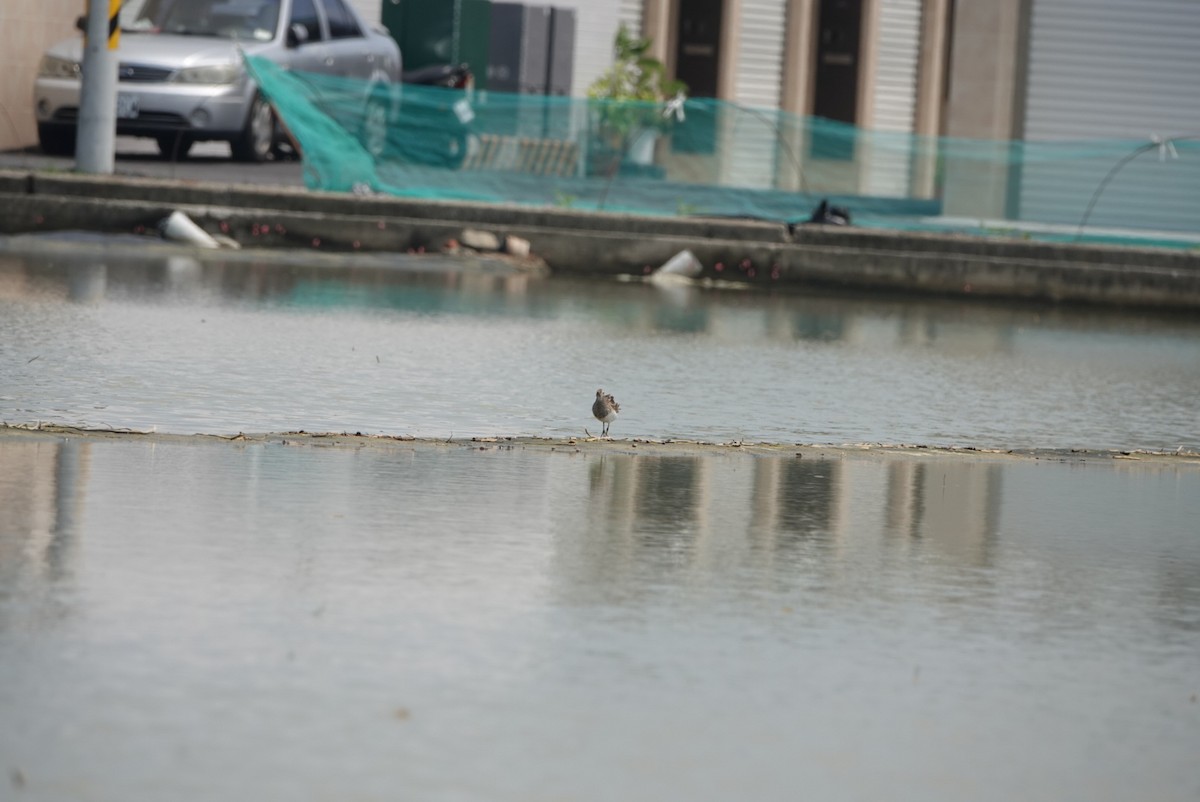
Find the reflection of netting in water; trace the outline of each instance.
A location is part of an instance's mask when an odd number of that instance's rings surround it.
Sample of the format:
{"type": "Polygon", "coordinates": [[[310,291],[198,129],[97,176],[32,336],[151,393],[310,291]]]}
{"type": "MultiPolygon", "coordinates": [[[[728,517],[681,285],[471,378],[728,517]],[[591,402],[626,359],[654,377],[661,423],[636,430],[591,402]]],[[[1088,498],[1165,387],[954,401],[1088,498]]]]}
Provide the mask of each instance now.
{"type": "Polygon", "coordinates": [[[268,61],[249,58],[251,70],[303,151],[307,183],[314,189],[349,191],[357,186],[405,197],[511,203],[644,214],[728,216],[802,222],[823,197],[850,210],[855,224],[895,229],[973,232],[1073,240],[1086,216],[1088,240],[1187,246],[1200,245],[1200,138],[1180,137],[1160,148],[1129,140],[1005,142],[927,137],[865,130],[825,120],[711,100],[688,100],[681,115],[670,114],[663,105],[453,90],[424,86],[370,87],[362,81],[283,70],[268,61]]]}

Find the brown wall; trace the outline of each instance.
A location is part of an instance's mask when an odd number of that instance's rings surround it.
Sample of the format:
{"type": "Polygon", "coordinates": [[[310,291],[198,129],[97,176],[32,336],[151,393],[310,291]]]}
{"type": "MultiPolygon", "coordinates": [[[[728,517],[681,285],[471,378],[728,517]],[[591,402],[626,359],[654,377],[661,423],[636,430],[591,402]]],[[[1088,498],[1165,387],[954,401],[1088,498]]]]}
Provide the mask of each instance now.
{"type": "Polygon", "coordinates": [[[951,52],[949,94],[946,104],[946,134],[955,137],[1004,140],[1020,137],[1018,99],[1023,66],[1022,39],[1028,35],[1027,24],[1029,0],[956,0],[951,52]]]}
{"type": "MultiPolygon", "coordinates": [[[[949,95],[945,104],[945,134],[952,137],[1001,141],[1021,138],[1022,96],[1026,55],[1021,44],[1028,39],[1028,22],[1032,0],[956,0],[951,33],[952,47],[949,68],[949,95]]],[[[1006,219],[1015,189],[1009,165],[1003,160],[956,159],[946,158],[943,162],[944,182],[943,191],[944,213],[948,215],[985,219],[1006,219]]]]}
{"type": "Polygon", "coordinates": [[[1,0],[0,5],[0,150],[8,150],[37,144],[36,127],[32,104],[33,83],[42,53],[50,45],[73,34],[75,19],[86,12],[86,0],[1,0]]]}

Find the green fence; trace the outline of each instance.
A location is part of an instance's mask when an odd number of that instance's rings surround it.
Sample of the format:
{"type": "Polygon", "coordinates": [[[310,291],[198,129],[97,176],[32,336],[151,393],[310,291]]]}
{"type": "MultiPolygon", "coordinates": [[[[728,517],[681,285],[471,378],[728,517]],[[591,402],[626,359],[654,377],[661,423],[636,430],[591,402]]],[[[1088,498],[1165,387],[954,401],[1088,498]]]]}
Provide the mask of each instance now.
{"type": "Polygon", "coordinates": [[[1200,245],[1200,136],[1183,134],[1161,141],[1106,140],[1032,143],[936,138],[866,130],[820,119],[705,99],[691,99],[678,106],[451,90],[433,87],[372,85],[360,81],[282,70],[270,62],[250,57],[248,67],[302,151],[307,185],[320,190],[375,192],[430,199],[512,203],[655,215],[700,215],[803,222],[823,198],[849,211],[854,224],[885,228],[1195,247],[1200,245]]]}

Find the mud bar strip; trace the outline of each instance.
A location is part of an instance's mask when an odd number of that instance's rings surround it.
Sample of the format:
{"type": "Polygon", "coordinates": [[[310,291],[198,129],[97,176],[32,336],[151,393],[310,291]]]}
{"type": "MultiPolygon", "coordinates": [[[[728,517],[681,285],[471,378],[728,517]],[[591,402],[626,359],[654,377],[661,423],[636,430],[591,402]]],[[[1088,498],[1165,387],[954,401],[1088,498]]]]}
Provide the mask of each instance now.
{"type": "Polygon", "coordinates": [[[360,432],[303,432],[211,434],[176,434],[147,430],[69,426],[39,422],[31,424],[0,423],[0,440],[26,438],[74,438],[95,441],[150,441],[158,443],[198,444],[220,442],[266,445],[296,445],[419,449],[431,451],[468,448],[472,450],[532,450],[660,456],[690,456],[742,454],[752,457],[800,459],[865,459],[920,458],[970,460],[1038,460],[1079,463],[1118,462],[1152,466],[1200,470],[1200,452],[1181,448],[1172,451],[1143,449],[1103,450],[1076,448],[1014,449],[893,443],[749,443],[744,441],[712,442],[674,438],[662,439],[602,439],[579,437],[502,436],[459,438],[416,437],[404,434],[364,434],[360,432]]]}

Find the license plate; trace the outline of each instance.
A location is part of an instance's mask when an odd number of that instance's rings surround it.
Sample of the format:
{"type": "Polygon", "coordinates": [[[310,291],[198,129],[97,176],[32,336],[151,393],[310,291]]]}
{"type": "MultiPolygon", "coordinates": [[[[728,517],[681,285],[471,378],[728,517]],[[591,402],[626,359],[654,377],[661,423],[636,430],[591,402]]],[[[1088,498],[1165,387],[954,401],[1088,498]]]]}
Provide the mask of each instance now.
{"type": "Polygon", "coordinates": [[[116,108],[116,116],[120,119],[129,119],[136,118],[139,113],[139,99],[137,95],[125,93],[118,93],[116,108]]]}
{"type": "Polygon", "coordinates": [[[474,112],[468,100],[464,98],[453,104],[453,109],[461,124],[465,125],[470,123],[474,118],[474,112]]]}

